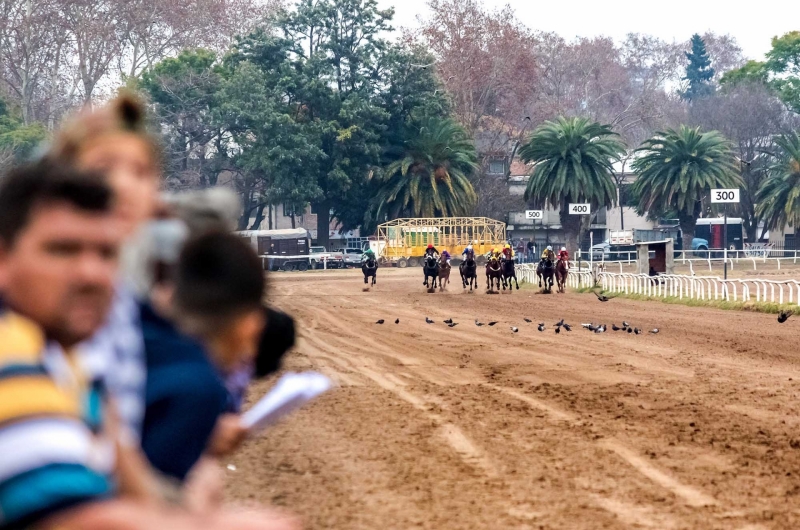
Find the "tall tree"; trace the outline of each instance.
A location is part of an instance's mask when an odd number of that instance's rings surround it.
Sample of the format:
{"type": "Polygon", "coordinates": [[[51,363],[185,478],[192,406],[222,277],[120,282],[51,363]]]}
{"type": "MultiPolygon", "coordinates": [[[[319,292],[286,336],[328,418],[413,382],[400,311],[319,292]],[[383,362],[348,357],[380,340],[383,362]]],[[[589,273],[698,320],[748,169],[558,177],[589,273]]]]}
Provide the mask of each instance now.
{"type": "Polygon", "coordinates": [[[34,151],[38,144],[42,142],[46,136],[45,128],[39,123],[25,125],[20,112],[16,109],[10,107],[4,100],[0,99],[0,174],[4,173],[10,166],[23,160],[34,151]]]}
{"type": "Polygon", "coordinates": [[[632,168],[638,176],[631,190],[639,199],[638,210],[642,213],[668,211],[676,211],[683,234],[683,250],[690,250],[697,221],[703,211],[704,199],[712,188],[733,188],[741,185],[730,144],[718,131],[703,132],[698,128],[682,126],[677,130],[668,130],[657,134],[643,143],[636,151],[640,156],[633,161],[632,168]]]}
{"type": "Polygon", "coordinates": [[[711,65],[711,61],[708,54],[704,40],[699,34],[694,34],[690,41],[691,51],[684,53],[688,62],[683,80],[687,82],[687,87],[682,93],[682,97],[690,102],[692,102],[699,98],[709,95],[713,92],[713,86],[711,82],[714,77],[715,72],[711,65]]]}
{"type": "Polygon", "coordinates": [[[795,227],[800,226],[800,134],[794,133],[780,136],[775,139],[777,149],[768,168],[768,177],[764,182],[757,194],[757,212],[763,217],[768,228],[773,229],[783,229],[788,225],[795,227]]]}
{"type": "Polygon", "coordinates": [[[761,82],[744,82],[731,85],[727,84],[713,95],[696,102],[692,107],[689,114],[692,124],[707,130],[717,130],[730,139],[739,162],[743,184],[740,204],[735,209],[737,214],[741,215],[746,235],[749,241],[758,241],[759,236],[757,232],[760,219],[756,212],[756,194],[766,175],[767,157],[762,154],[771,149],[774,136],[786,130],[791,126],[789,113],[773,91],[761,82]]]}
{"type": "Polygon", "coordinates": [[[613,178],[613,164],[624,154],[624,146],[610,126],[592,122],[585,118],[561,118],[548,122],[535,129],[528,142],[520,148],[520,157],[523,162],[535,164],[525,192],[525,199],[559,209],[561,222],[566,238],[567,248],[573,252],[577,250],[582,234],[589,224],[581,222],[583,216],[569,215],[568,203],[590,203],[593,209],[610,206],[616,203],[617,195],[613,178]]]}
{"type": "Polygon", "coordinates": [[[469,178],[479,168],[474,144],[461,126],[449,119],[429,119],[417,130],[409,131],[407,146],[402,157],[389,164],[384,171],[376,174],[375,178],[378,188],[371,207],[370,218],[377,223],[401,217],[436,217],[465,216],[471,213],[477,198],[469,178]]]}

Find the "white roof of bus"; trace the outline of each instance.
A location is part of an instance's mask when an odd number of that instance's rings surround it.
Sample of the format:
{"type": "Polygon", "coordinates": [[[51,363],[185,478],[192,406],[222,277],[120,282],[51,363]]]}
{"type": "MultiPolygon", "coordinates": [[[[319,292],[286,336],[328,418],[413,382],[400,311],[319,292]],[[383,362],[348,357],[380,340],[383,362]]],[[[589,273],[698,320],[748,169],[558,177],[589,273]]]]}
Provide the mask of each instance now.
{"type": "Polygon", "coordinates": [[[296,228],[294,229],[259,230],[248,230],[235,232],[236,234],[245,237],[255,236],[260,237],[268,237],[276,240],[285,239],[308,238],[308,230],[301,228],[296,228]]]}

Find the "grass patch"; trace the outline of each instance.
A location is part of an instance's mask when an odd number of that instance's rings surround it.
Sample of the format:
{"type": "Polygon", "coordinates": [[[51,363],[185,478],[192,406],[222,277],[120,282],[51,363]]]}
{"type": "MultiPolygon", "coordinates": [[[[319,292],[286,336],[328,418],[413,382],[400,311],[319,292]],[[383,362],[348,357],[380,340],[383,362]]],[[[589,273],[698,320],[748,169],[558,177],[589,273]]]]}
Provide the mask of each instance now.
{"type": "MultiPolygon", "coordinates": [[[[657,297],[638,294],[628,294],[608,293],[616,297],[632,300],[659,302],[666,304],[681,305],[692,307],[705,307],[726,310],[743,311],[747,311],[771,314],[777,314],[784,310],[794,310],[798,306],[791,304],[784,304],[761,302],[747,301],[749,302],[737,301],[692,299],[687,297],[682,299],[674,296],[662,297],[657,297]]],[[[598,288],[585,287],[587,288],[573,289],[573,292],[582,293],[589,293],[598,288]]]]}

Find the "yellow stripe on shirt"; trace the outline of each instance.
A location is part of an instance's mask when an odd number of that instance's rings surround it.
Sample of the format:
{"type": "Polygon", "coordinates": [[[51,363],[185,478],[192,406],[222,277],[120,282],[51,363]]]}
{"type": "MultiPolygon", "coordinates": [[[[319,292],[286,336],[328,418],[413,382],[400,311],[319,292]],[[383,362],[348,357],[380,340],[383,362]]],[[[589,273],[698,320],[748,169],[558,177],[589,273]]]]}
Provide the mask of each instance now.
{"type": "Polygon", "coordinates": [[[0,313],[0,366],[19,363],[28,364],[38,364],[41,360],[41,354],[45,347],[44,335],[40,328],[30,320],[11,312],[0,313]]]}
{"type": "Polygon", "coordinates": [[[27,375],[0,379],[0,424],[17,421],[36,416],[43,416],[64,415],[76,418],[80,418],[80,405],[76,397],[58,387],[53,380],[44,375],[27,375]]]}

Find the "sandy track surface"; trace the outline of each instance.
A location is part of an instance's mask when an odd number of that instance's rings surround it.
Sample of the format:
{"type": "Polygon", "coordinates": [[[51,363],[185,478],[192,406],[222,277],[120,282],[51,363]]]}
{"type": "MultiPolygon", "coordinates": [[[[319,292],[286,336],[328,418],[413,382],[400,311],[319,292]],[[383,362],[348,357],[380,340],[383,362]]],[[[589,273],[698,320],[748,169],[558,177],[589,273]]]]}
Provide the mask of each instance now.
{"type": "MultiPolygon", "coordinates": [[[[780,326],[773,316],[616,299],[602,305],[591,294],[541,295],[528,288],[505,295],[465,294],[455,285],[446,293],[425,293],[420,270],[380,270],[377,287],[364,293],[359,271],[273,275],[271,300],[300,320],[301,338],[286,367],[293,370],[314,369],[329,375],[340,387],[251,443],[227,462],[238,468],[228,476],[228,498],[281,505],[302,514],[311,529],[596,529],[600,528],[727,529],[800,528],[800,437],[797,399],[800,388],[799,318],[780,326]],[[610,330],[624,320],[647,331],[658,326],[660,334],[634,336],[610,330]],[[610,331],[597,335],[581,329],[581,322],[607,323],[610,331]],[[553,324],[564,317],[574,331],[555,334],[553,324]],[[495,327],[475,326],[474,319],[500,321],[495,327]],[[441,321],[450,317],[460,324],[450,329],[441,321]],[[537,332],[538,322],[546,322],[546,332],[537,332]]],[[[259,383],[251,397],[262,395],[269,383],[259,383]]]]}

